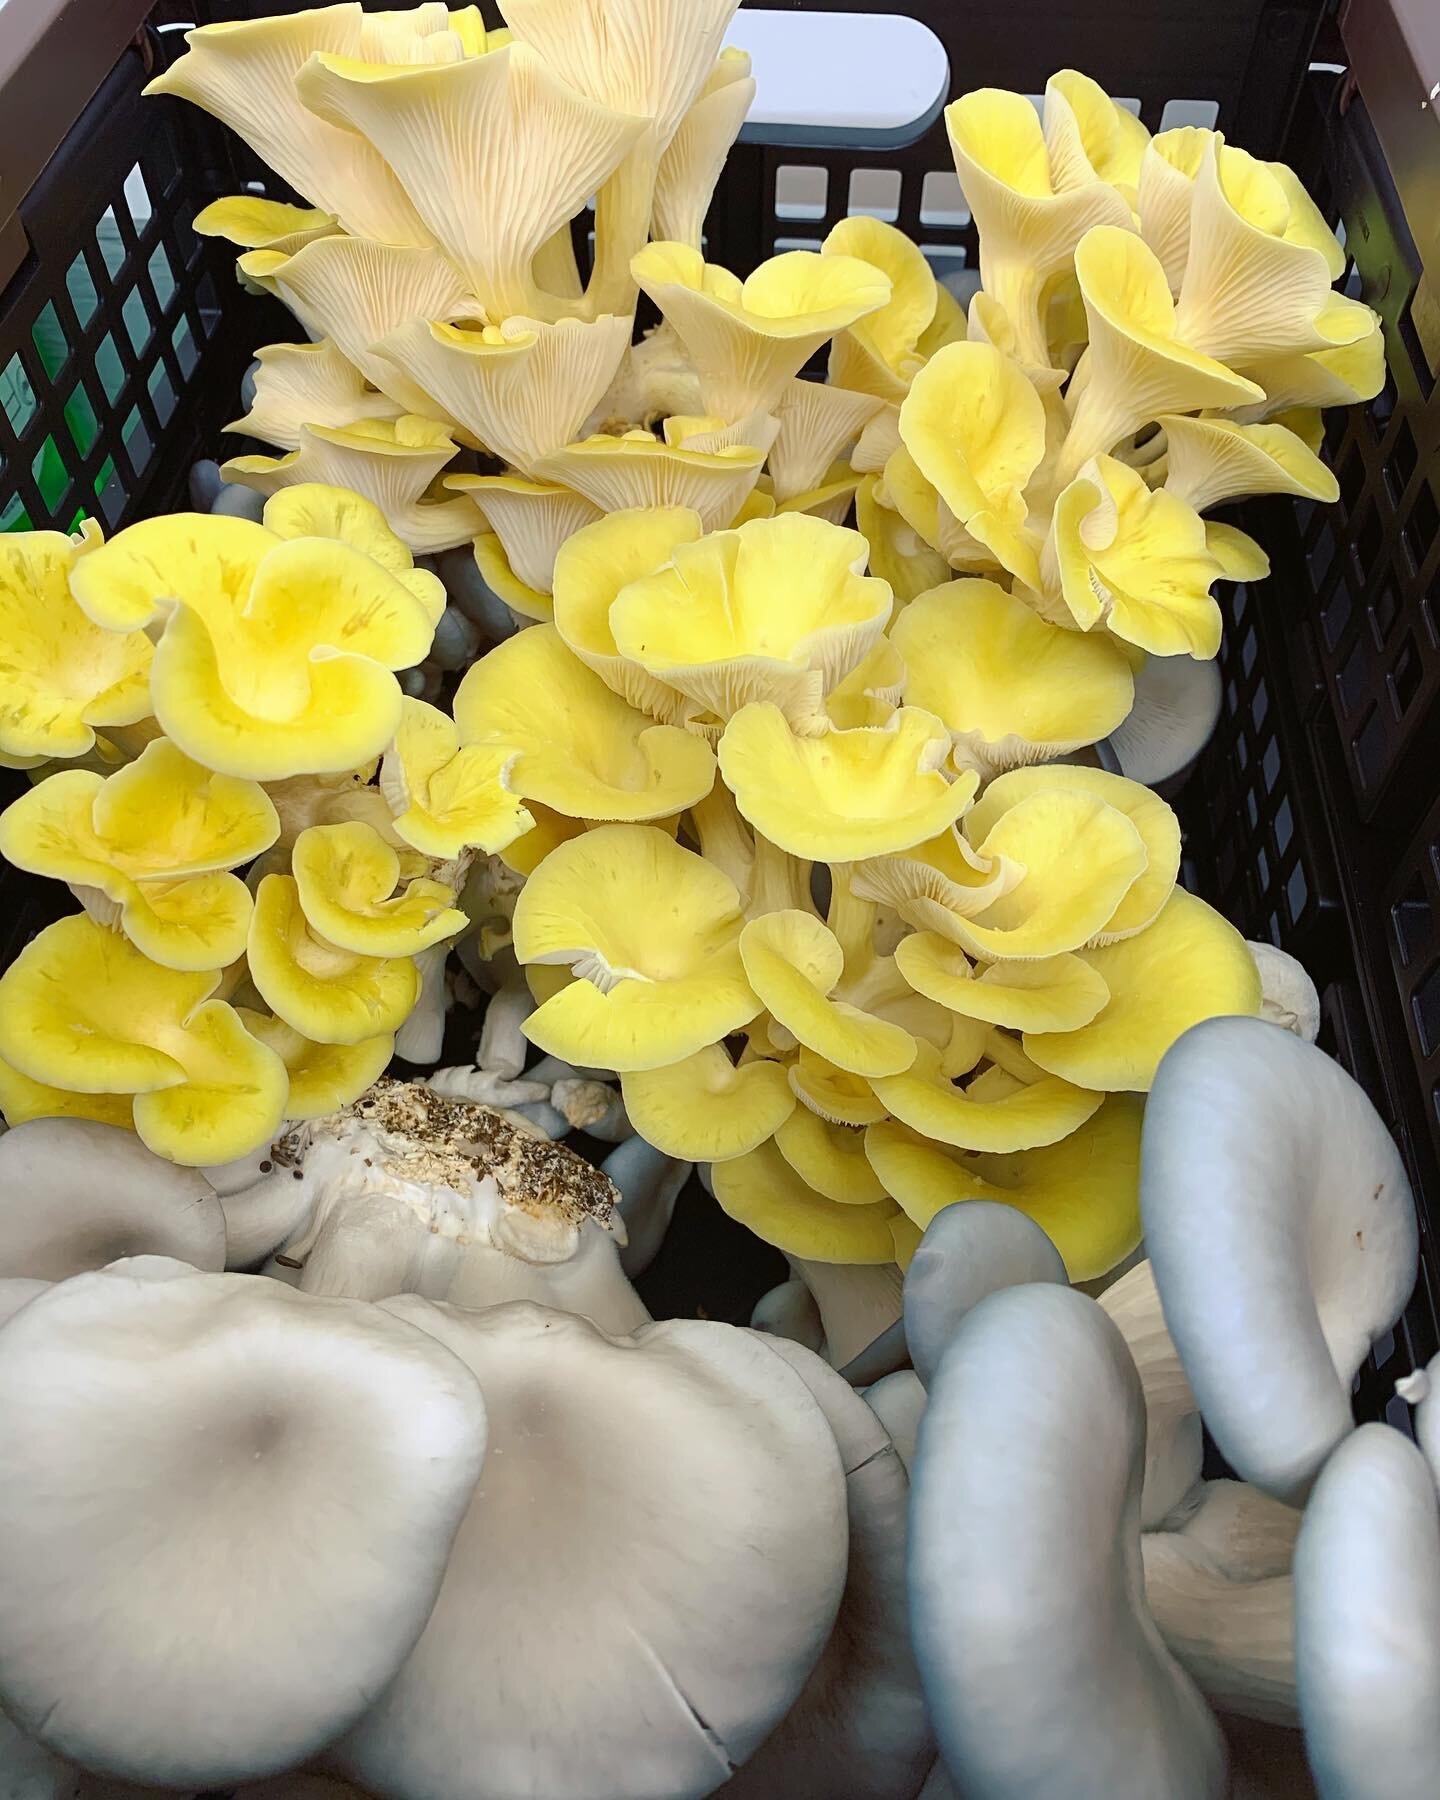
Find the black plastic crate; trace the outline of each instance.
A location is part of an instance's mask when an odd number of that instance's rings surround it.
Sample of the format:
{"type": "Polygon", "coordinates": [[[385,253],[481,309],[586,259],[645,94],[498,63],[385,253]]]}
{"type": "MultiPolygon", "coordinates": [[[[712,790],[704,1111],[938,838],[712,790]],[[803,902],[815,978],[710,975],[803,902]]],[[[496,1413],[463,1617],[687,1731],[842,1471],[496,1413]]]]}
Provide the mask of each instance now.
{"type": "MultiPolygon", "coordinates": [[[[1171,102],[1213,110],[1218,126],[1254,153],[1289,160],[1343,233],[1353,261],[1347,284],[1384,317],[1391,379],[1371,406],[1332,415],[1327,452],[1342,485],[1337,507],[1252,502],[1240,516],[1274,560],[1270,581],[1225,593],[1221,723],[1178,803],[1186,833],[1185,879],[1252,937],[1276,942],[1303,960],[1322,992],[1323,1043],[1365,1086],[1401,1144],[1421,1201],[1423,1275],[1405,1319],[1360,1378],[1361,1411],[1407,1423],[1392,1382],[1438,1349],[1435,1236],[1440,1227],[1440,703],[1440,406],[1433,391],[1440,308],[1426,283],[1424,244],[1440,283],[1440,136],[1422,105],[1413,41],[1435,0],[1368,0],[1341,40],[1329,0],[1223,0],[1188,10],[1134,0],[818,0],[813,11],[902,12],[926,22],[948,50],[953,94],[983,83],[1034,91],[1054,66],[1081,66],[1158,130],[1171,102]],[[1358,65],[1350,79],[1313,58],[1358,65]]],[[[179,33],[149,29],[125,52],[18,209],[29,252],[0,295],[0,390],[17,373],[30,397],[10,424],[0,409],[0,521],[17,505],[32,523],[67,529],[82,510],[113,528],[184,502],[189,463],[222,452],[243,369],[256,345],[300,334],[283,312],[239,289],[228,246],[197,240],[188,221],[208,200],[243,187],[284,191],[227,133],[193,108],[138,97],[152,64],[180,53],[179,33]]],[[[907,145],[741,141],[722,179],[708,225],[708,255],[743,273],[777,248],[819,239],[850,210],[880,211],[923,245],[943,275],[974,270],[974,230],[953,196],[953,167],[938,111],[907,145]],[[800,168],[813,201],[800,219],[780,202],[781,172],[800,168]]],[[[689,1213],[653,1273],[682,1311],[706,1302],[691,1276],[719,1255],[715,1208],[689,1213]]],[[[0,960],[67,905],[63,889],[5,871],[0,880],[0,960]]],[[[151,18],[235,19],[284,9],[281,0],[166,0],[151,18]]],[[[721,1303],[736,1318],[778,1259],[754,1245],[721,1303]]]]}

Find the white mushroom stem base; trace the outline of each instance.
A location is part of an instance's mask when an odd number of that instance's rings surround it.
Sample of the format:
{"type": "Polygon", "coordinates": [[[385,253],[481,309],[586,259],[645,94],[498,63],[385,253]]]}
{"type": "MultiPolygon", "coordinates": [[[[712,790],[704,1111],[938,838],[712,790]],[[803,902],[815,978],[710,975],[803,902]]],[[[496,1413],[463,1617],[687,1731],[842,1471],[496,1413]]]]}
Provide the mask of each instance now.
{"type": "Polygon", "coordinates": [[[384,1081],[343,1111],[296,1126],[272,1148],[271,1159],[306,1195],[304,1222],[291,1232],[276,1256],[279,1265],[297,1270],[296,1286],[315,1295],[375,1300],[410,1292],[472,1308],[523,1298],[589,1318],[607,1332],[625,1335],[650,1319],[618,1263],[617,1243],[623,1234],[614,1184],[582,1159],[493,1108],[434,1092],[423,1084],[384,1081]]]}

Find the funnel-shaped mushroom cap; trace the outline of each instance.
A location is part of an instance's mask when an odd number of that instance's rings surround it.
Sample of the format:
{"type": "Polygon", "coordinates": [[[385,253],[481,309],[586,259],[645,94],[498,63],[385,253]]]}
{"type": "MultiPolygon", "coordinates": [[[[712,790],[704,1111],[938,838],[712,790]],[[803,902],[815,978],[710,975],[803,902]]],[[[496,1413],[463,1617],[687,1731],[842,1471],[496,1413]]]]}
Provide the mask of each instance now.
{"type": "Polygon", "coordinates": [[[409,413],[396,418],[364,417],[340,427],[308,422],[300,427],[298,448],[279,458],[245,455],[222,464],[223,477],[270,495],[296,484],[327,485],[355,492],[376,506],[392,529],[415,554],[426,554],[453,548],[473,539],[480,521],[469,499],[433,500],[426,497],[438,474],[457,452],[449,426],[409,413]]]}
{"type": "Polygon", "coordinates": [[[793,855],[815,861],[851,861],[906,849],[933,837],[957,821],[972,802],[979,780],[972,771],[953,779],[945,772],[951,737],[941,720],[919,708],[901,707],[884,726],[834,730],[817,737],[796,737],[779,706],[759,701],[743,708],[729,722],[718,749],[721,772],[746,820],[773,843],[793,855]]]}
{"type": "Polygon", "coordinates": [[[247,1153],[272,1135],[283,1114],[287,1083],[282,1060],[247,1033],[232,1007],[213,996],[220,982],[219,973],[173,971],[150,962],[125,938],[81,914],[61,919],[32,938],[0,979],[0,1054],[31,1080],[82,1092],[134,1095],[134,1124],[141,1139],[154,1153],[190,1166],[225,1161],[247,1153]]]}
{"type": "Polygon", "coordinates": [[[294,1766],[342,1732],[390,1681],[421,1634],[485,1453],[485,1408],[469,1371],[422,1333],[368,1305],[312,1298],[260,1277],[199,1274],[177,1263],[148,1259],[66,1281],[32,1302],[6,1326],[0,1351],[0,1401],[7,1469],[0,1547],[7,1602],[0,1628],[0,1690],[7,1711],[57,1752],[116,1776],[174,1786],[221,1786],[294,1766]]]}
{"type": "Polygon", "coordinates": [[[823,1410],[835,1436],[846,1475],[849,1547],[845,1590],[834,1631],[798,1702],[758,1752],[715,1792],[725,1800],[831,1800],[841,1792],[855,1800],[909,1800],[935,1748],[909,1638],[905,1575],[908,1484],[904,1466],[881,1421],[854,1388],[816,1355],[780,1336],[767,1342],[801,1376],[823,1410]]]}
{"type": "Polygon", "coordinates": [[[1340,496],[1336,476],[1294,431],[1279,423],[1242,425],[1231,420],[1165,415],[1159,421],[1166,433],[1166,488],[1200,513],[1228,500],[1266,493],[1291,494],[1329,504],[1340,496]]]}
{"type": "Polygon", "coordinates": [[[931,1383],[913,1479],[910,1560],[911,1628],[944,1763],[962,1792],[982,1800],[1061,1794],[1217,1800],[1225,1793],[1225,1755],[1219,1729],[1200,1696],[1164,1647],[1144,1602],[1139,1515],[1145,1428],[1141,1386],[1122,1337],[1093,1301],[1060,1286],[1030,1285],[990,1295],[963,1319],[931,1383]]]}
{"type": "Polygon", "coordinates": [[[962,190],[981,236],[981,284],[1011,318],[1024,361],[1047,367],[1050,354],[1039,310],[1046,279],[1067,267],[1079,241],[1090,228],[1103,225],[1130,229],[1132,216],[1125,198],[1109,184],[1093,178],[1058,191],[1039,117],[1027,97],[1004,90],[983,87],[961,97],[945,109],[946,125],[962,190]]]}
{"type": "Polygon", "coordinates": [[[1064,192],[1098,178],[1133,194],[1144,153],[1151,135],[1136,115],[1110,98],[1094,80],[1073,69],[1062,69],[1052,75],[1046,85],[1043,119],[1046,144],[1056,189],[1064,192]]]}
{"type": "Polygon", "coordinates": [[[1412,1288],[1416,1267],[1417,1231],[1411,1190],[1395,1145],[1363,1091],[1325,1054],[1262,1020],[1212,1019],[1188,1031],[1163,1060],[1146,1109],[1142,1196],[1146,1241],[1168,1324],[1207,1424],[1236,1474],[1283,1501],[1301,1501],[1330,1452],[1352,1428],[1350,1385],[1374,1339],[1393,1326],[1412,1288]],[[1257,1366],[1268,1371],[1263,1390],[1253,1380],[1257,1366]]]}
{"type": "Polygon", "coordinates": [[[846,1572],[844,1472],[829,1425],[800,1378],[755,1334],[715,1323],[668,1320],[623,1339],[607,1337],[585,1321],[519,1303],[470,1313],[409,1297],[385,1302],[382,1309],[429,1332],[473,1369],[485,1394],[489,1434],[486,1474],[464,1519],[430,1624],[396,1682],[330,1758],[346,1775],[405,1800],[442,1792],[458,1800],[526,1789],[576,1800],[602,1792],[656,1800],[705,1795],[749,1757],[797,1699],[834,1623],[846,1572]],[[637,1567],[656,1571],[656,1581],[635,1581],[637,1567]]]}
{"type": "Polygon", "coordinates": [[[703,799],[714,784],[716,758],[702,737],[671,725],[660,725],[624,700],[568,648],[553,625],[537,625],[499,644],[466,672],[453,701],[454,713],[462,744],[502,744],[515,753],[508,778],[513,792],[571,817],[628,821],[658,819],[674,815],[703,799]]]}
{"type": "Polygon", "coordinates": [[[151,675],[151,698],[162,729],[193,760],[221,773],[272,781],[303,773],[351,771],[388,745],[400,718],[400,690],[393,673],[423,659],[434,635],[436,580],[412,567],[409,554],[366,508],[344,508],[331,490],[305,484],[296,501],[276,505],[278,529],[235,518],[183,514],[141,522],[83,558],[71,575],[72,592],[89,615],[114,632],[145,625],[159,637],[151,675]]]}
{"type": "Polygon", "coordinates": [[[307,425],[344,426],[364,418],[394,418],[407,409],[367,384],[362,373],[329,339],[313,343],[269,345],[256,350],[255,392],[249,411],[225,429],[289,450],[299,449],[301,429],[307,425]]]}
{"type": "Polygon", "coordinates": [[[161,1255],[207,1270],[221,1270],[225,1261],[225,1220],[210,1183],[194,1170],[180,1168],[147,1150],[131,1132],[85,1119],[46,1118],[14,1126],[0,1138],[0,1276],[32,1278],[55,1282],[126,1256],[161,1255]]]}
{"type": "Polygon", "coordinates": [[[401,862],[397,853],[368,823],[354,821],[311,827],[301,833],[292,848],[292,862],[301,908],[313,932],[341,949],[376,957],[410,957],[467,929],[470,920],[454,906],[455,890],[443,882],[420,877],[401,885],[401,862]]]}
{"type": "Polygon", "coordinates": [[[547,1000],[525,1021],[524,1034],[546,1051],[577,1064],[627,1072],[663,1068],[712,1045],[756,1016],[762,1007],[746,980],[739,944],[742,921],[739,892],[722,872],[652,827],[613,824],[586,833],[554,849],[527,880],[513,914],[515,953],[521,962],[569,966],[577,978],[547,1000]]]}
{"type": "Polygon", "coordinates": [[[244,882],[226,871],[259,855],[279,837],[280,823],[273,805],[259,784],[213,773],[190,760],[167,739],[152,739],[137,759],[107,777],[90,770],[63,770],[27,791],[0,816],[0,854],[15,865],[69,882],[96,918],[115,923],[151,960],[178,969],[217,969],[241,957],[252,904],[244,882]]]}
{"type": "Polygon", "coordinates": [[[1380,1423],[1367,1423],[1336,1449],[1319,1476],[1305,1512],[1294,1560],[1296,1652],[1300,1704],[1311,1767],[1323,1800],[1428,1800],[1440,1758],[1440,1525],[1433,1474],[1420,1451],[1398,1432],[1380,1423]]]}
{"type": "Polygon", "coordinates": [[[1054,1144],[1071,1134],[1099,1110],[1099,1096],[1062,1080],[1043,1077],[1025,1085],[1004,1083],[1002,1093],[991,1092],[999,1083],[983,1079],[962,1090],[946,1075],[939,1052],[929,1043],[920,1043],[911,1065],[900,1074],[872,1077],[873,1091],[894,1118],[935,1142],[973,1151],[1006,1154],[1054,1144]]]}
{"type": "Polygon", "coordinates": [[[802,1045],[787,1072],[791,1088],[799,1101],[818,1116],[833,1123],[863,1126],[877,1122],[886,1115],[866,1078],[839,1068],[817,1053],[802,1045]]]}
{"type": "Polygon", "coordinates": [[[978,855],[958,830],[952,828],[908,850],[881,857],[866,857],[856,865],[852,878],[854,893],[894,908],[902,919],[919,930],[955,938],[955,920],[976,917],[1023,879],[1024,866],[978,855]]]}
{"type": "Polygon", "coordinates": [[[513,609],[530,618],[549,619],[553,610],[550,595],[556,556],[571,536],[597,519],[597,508],[581,495],[557,483],[518,476],[457,474],[445,477],[445,486],[470,497],[491,529],[473,540],[475,561],[483,581],[513,609]]]}
{"type": "Polygon", "coordinates": [[[735,1066],[723,1044],[712,1044],[679,1062],[653,1070],[625,1073],[621,1083],[626,1111],[632,1125],[647,1141],[668,1154],[692,1161],[713,1162],[744,1154],[770,1139],[795,1110],[796,1102],[784,1067],[775,1061],[759,1060],[735,1066]]]}
{"type": "MultiPolygon", "coordinates": [[[[1072,1281],[1091,1280],[1109,1271],[1136,1247],[1141,1235],[1138,1187],[1141,1107],[1132,1096],[1111,1096],[1087,1122],[1058,1143],[1010,1155],[971,1154],[935,1142],[889,1119],[867,1130],[867,1153],[886,1190],[922,1232],[941,1209],[958,1202],[989,1200],[1017,1207],[1034,1220],[1059,1250],[1072,1281]]],[[[998,1091],[1001,1084],[987,1076],[987,1085],[998,1091]]]]}
{"type": "Polygon", "coordinates": [[[928,1225],[906,1271],[904,1290],[904,1328],[911,1361],[920,1380],[928,1389],[961,1320],[990,1293],[1030,1283],[1067,1284],[1064,1262],[1052,1242],[1033,1220],[1014,1206],[981,1200],[943,1208],[928,1225]]]}
{"type": "Polygon", "coordinates": [[[606,513],[639,508],[678,507],[696,511],[708,531],[731,526],[757,483],[764,464],[764,451],[740,442],[708,448],[690,442],[670,443],[641,428],[616,436],[598,434],[550,453],[538,467],[545,478],[568,485],[606,513]]]}
{"type": "MultiPolygon", "coordinates": [[[[856,490],[856,524],[871,546],[870,567],[872,574],[889,581],[899,606],[950,578],[951,571],[945,558],[927,543],[897,511],[876,501],[878,474],[867,474],[856,490]]],[[[878,460],[882,470],[896,446],[891,445],[878,460]]]]}
{"type": "Polygon", "coordinates": [[[799,513],[749,521],[733,531],[715,532],[694,543],[677,543],[668,564],[622,588],[610,609],[609,622],[619,654],[663,683],[686,694],[703,712],[728,722],[746,704],[771,700],[801,729],[815,721],[823,698],[874,648],[891,613],[889,585],[863,573],[869,548],[860,534],[799,513]]]}
{"type": "Polygon", "coordinates": [[[879,398],[827,383],[797,379],[788,384],[775,408],[780,430],[770,450],[767,467],[777,500],[782,502],[820,486],[837,458],[852,444],[883,403],[879,398]]]}
{"type": "Polygon", "coordinates": [[[725,161],[757,91],[748,53],[729,47],[721,52],[699,94],[690,106],[660,160],[656,175],[651,229],[657,239],[682,243],[700,250],[705,217],[725,161]]]}
{"type": "Polygon", "coordinates": [[[269,1008],[294,1030],[316,1043],[355,1044],[399,1029],[419,996],[419,974],[412,956],[377,956],[340,948],[310,928],[294,876],[267,874],[259,881],[246,952],[251,980],[269,1008]]]}
{"type": "Polygon", "coordinates": [[[831,336],[887,303],[892,289],[887,275],[854,257],[792,250],[764,262],[743,282],[721,266],[706,263],[699,252],[679,243],[651,243],[632,259],[632,272],[640,287],[656,302],[698,368],[705,409],[728,421],[773,410],[791,379],[831,336]]]}
{"type": "Polygon", "coordinates": [[[517,316],[495,326],[410,317],[385,337],[379,351],[403,373],[420,384],[449,418],[494,454],[529,475],[543,458],[572,441],[606,392],[629,345],[633,317],[608,314],[592,321],[569,318],[553,323],[517,316]]]}
{"type": "Polygon", "coordinates": [[[536,820],[510,788],[509,777],[516,753],[506,744],[460,745],[458,728],[446,714],[422,701],[408,697],[404,700],[401,722],[381,769],[381,788],[393,812],[395,833],[413,848],[442,861],[459,857],[470,846],[493,855],[533,828],[536,820]]]}
{"type": "Polygon", "coordinates": [[[1219,646],[1222,621],[1209,589],[1219,577],[1256,578],[1267,572],[1263,566],[1247,573],[1228,566],[1211,534],[1220,527],[1208,527],[1193,507],[1168,490],[1151,490],[1139,472],[1107,455],[1100,455],[1064,489],[1057,500],[1044,550],[1043,577],[1047,594],[1064,607],[1081,631],[1104,623],[1115,635],[1157,656],[1214,657],[1219,646]]]}
{"type": "Polygon", "coordinates": [[[457,63],[388,71],[382,80],[342,56],[319,54],[309,61],[295,83],[303,103],[325,120],[348,128],[383,155],[431,234],[495,319],[538,311],[531,265],[547,239],[584,205],[644,129],[645,122],[590,101],[565,83],[528,45],[515,44],[457,63]],[[515,170],[537,171],[535,178],[516,183],[515,170]]]}
{"type": "MultiPolygon", "coordinates": [[[[390,397],[403,412],[432,417],[437,407],[420,381],[398,366],[378,347],[409,319],[449,319],[480,309],[459,272],[435,249],[413,248],[342,235],[313,240],[283,259],[266,254],[263,271],[264,284],[279,296],[313,336],[329,340],[371,385],[390,397]]],[[[255,259],[241,258],[242,272],[255,259]]]]}
{"type": "Polygon", "coordinates": [[[1077,955],[1069,953],[1030,961],[1007,960],[978,967],[971,964],[963,951],[939,933],[918,930],[900,941],[894,957],[902,975],[916,991],[962,1017],[1014,1030],[1053,1031],[1072,1030],[1091,1021],[1107,1003],[1109,991],[1102,977],[1077,955]]]}
{"type": "Polygon", "coordinates": [[[148,684],[153,648],[141,631],[98,628],[70,595],[69,579],[78,562],[95,551],[57,532],[19,532],[0,538],[0,632],[7,648],[0,676],[0,763],[27,767],[34,759],[79,757],[94,748],[97,727],[131,725],[148,716],[151,710],[148,684]]]}
{"type": "Polygon", "coordinates": [[[1100,632],[1089,636],[1047,623],[1030,607],[989,580],[963,579],[919,595],[904,608],[889,636],[907,667],[906,701],[938,715],[952,731],[960,758],[972,758],[985,768],[1000,770],[1024,763],[1049,761],[1106,736],[1122,724],[1132,707],[1134,686],[1129,662],[1121,647],[1100,632]]]}
{"type": "Polygon", "coordinates": [[[938,352],[916,376],[900,411],[900,432],[906,450],[955,520],[998,562],[1030,588],[1038,586],[1038,539],[1026,533],[1026,508],[1022,492],[1044,456],[1046,436],[1045,406],[1021,366],[989,344],[965,342],[950,345],[938,352]]]}
{"type": "Polygon", "coordinates": [[[1213,135],[1205,146],[1195,178],[1190,214],[1189,252],[1176,309],[1176,332],[1197,350],[1239,368],[1247,368],[1269,356],[1328,349],[1353,343],[1372,330],[1375,316],[1369,307],[1332,290],[1335,273],[1329,254],[1313,242],[1314,207],[1300,211],[1292,231],[1292,193],[1301,189],[1291,176],[1291,192],[1270,166],[1213,135]]]}
{"type": "Polygon", "coordinates": [[[833,340],[829,360],[829,380],[841,389],[869,396],[873,407],[882,402],[899,403],[925,359],[918,346],[936,316],[938,285],[927,259],[916,244],[894,226],[863,214],[843,218],[826,236],[822,252],[855,257],[882,271],[892,281],[891,297],[884,306],[860,320],[833,340]]]}
{"type": "Polygon", "coordinates": [[[1180,334],[1165,272],[1157,256],[1134,231],[1103,226],[1087,233],[1076,249],[1075,268],[1089,324],[1088,379],[1077,403],[1059,465],[1058,479],[1070,481],[1091,456],[1111,450],[1118,442],[1162,414],[1181,413],[1208,407],[1225,409],[1252,404],[1263,396],[1257,384],[1189,345],[1180,334]]]}
{"type": "Polygon", "coordinates": [[[1246,410],[1240,417],[1262,418],[1300,408],[1316,408],[1355,404],[1375,397],[1384,385],[1386,368],[1384,334],[1378,323],[1373,331],[1353,344],[1332,350],[1271,358],[1256,367],[1255,378],[1264,387],[1265,401],[1246,410]]]}
{"type": "Polygon", "coordinates": [[[1190,1027],[1218,1015],[1255,1015],[1261,1008],[1261,982],[1253,957],[1241,935],[1213,907],[1176,887],[1153,923],[1131,937],[1077,953],[1105,983],[1111,998],[1089,1023],[1071,1031],[1026,1032],[1025,1053],[1050,1073],[1091,1089],[1149,1091],[1166,1050],[1190,1027]]]}
{"type": "MultiPolygon", "coordinates": [[[[772,1141],[744,1155],[713,1165],[712,1176],[715,1197],[725,1212],[793,1258],[824,1265],[889,1265],[895,1261],[895,1244],[888,1223],[899,1211],[888,1198],[872,1202],[834,1201],[808,1185],[772,1141]]],[[[866,1333],[854,1348],[861,1348],[873,1333],[866,1333]]]]}
{"type": "Polygon", "coordinates": [[[311,56],[322,51],[350,58],[367,54],[360,11],[349,5],[332,5],[288,15],[211,25],[186,33],[187,52],[147,86],[146,94],[173,94],[197,104],[235,131],[266,164],[314,205],[334,214],[351,234],[400,245],[427,244],[430,236],[395,176],[371,142],[322,120],[301,103],[295,80],[311,56]]]}
{"type": "Polygon", "coordinates": [[[638,508],[611,513],[569,536],[556,557],[553,574],[555,627],[568,647],[630,705],[660,721],[681,722],[687,709],[678,693],[620,655],[610,621],[610,610],[621,590],[665,565],[679,546],[692,543],[704,533],[700,515],[688,508],[638,508]]]}

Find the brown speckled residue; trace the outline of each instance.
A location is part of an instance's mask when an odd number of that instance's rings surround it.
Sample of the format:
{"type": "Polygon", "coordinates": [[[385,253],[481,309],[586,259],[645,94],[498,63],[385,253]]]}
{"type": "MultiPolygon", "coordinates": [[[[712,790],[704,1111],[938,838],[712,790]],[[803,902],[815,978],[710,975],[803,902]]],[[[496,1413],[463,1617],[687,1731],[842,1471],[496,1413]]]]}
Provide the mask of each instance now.
{"type": "Polygon", "coordinates": [[[340,1137],[361,1124],[382,1141],[385,1164],[395,1175],[418,1183],[448,1186],[462,1192],[477,1180],[492,1177],[506,1203],[539,1217],[557,1211],[577,1225],[588,1217],[609,1229],[620,1195],[615,1185],[606,1175],[562,1144],[536,1134],[495,1107],[438,1093],[424,1084],[383,1077],[359,1099],[334,1114],[297,1124],[275,1144],[272,1154],[278,1164],[292,1167],[303,1162],[308,1145],[323,1135],[340,1137]]]}

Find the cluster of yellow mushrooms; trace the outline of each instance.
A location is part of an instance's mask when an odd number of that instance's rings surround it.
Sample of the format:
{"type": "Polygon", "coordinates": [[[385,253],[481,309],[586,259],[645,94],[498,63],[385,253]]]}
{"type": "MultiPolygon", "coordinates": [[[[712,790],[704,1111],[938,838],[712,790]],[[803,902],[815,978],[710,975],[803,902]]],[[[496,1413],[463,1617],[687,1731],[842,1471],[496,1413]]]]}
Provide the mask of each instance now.
{"type": "Polygon", "coordinates": [[[182,513],[101,537],[36,533],[0,540],[0,752],[35,784],[0,820],[8,860],[70,884],[84,910],[39,933],[0,980],[0,1101],[10,1122],[63,1112],[125,1125],[177,1163],[220,1164],[366,1090],[447,946],[467,933],[466,876],[498,857],[516,884],[512,945],[537,1003],[524,1032],[548,1056],[619,1074],[631,1123],[661,1151],[708,1164],[722,1206],[796,1258],[902,1265],[936,1211],[956,1198],[1005,1198],[1045,1227],[1076,1281],[1102,1274],[1135,1247],[1141,1099],[1170,1043],[1201,1018],[1260,1009],[1261,975],[1240,934],[1177,884],[1181,833],[1167,801],[1087,753],[1122,728],[1155,671],[1214,658],[1222,631],[1214,584],[1266,574],[1262,549],[1208,509],[1256,492],[1334,497],[1318,448],[1320,407],[1373,396],[1384,371],[1376,316],[1333,289],[1344,255],[1293,174],[1193,127],[1151,135],[1084,75],[1062,70],[1043,100],[980,89],[947,110],[957,171],[980,234],[982,288],[964,310],[902,233],[864,215],[741,278],[703,259],[702,221],[753,89],[745,56],[719,48],[736,0],[650,6],[663,42],[607,30],[603,0],[507,0],[508,31],[486,33],[474,8],[366,15],[351,5],[199,31],[156,86],[216,113],[312,204],[222,200],[196,226],[239,243],[241,279],[284,300],[313,341],[264,349],[244,430],[278,452],[231,460],[224,475],[268,495],[263,520],[182,513]],[[478,575],[523,627],[472,663],[446,711],[404,694],[397,675],[425,659],[447,595],[421,558],[472,544],[478,575]],[[581,283],[571,223],[594,194],[595,268],[581,283]],[[639,292],[664,322],[632,344],[639,292]],[[828,344],[828,380],[801,378],[828,344]]]}

